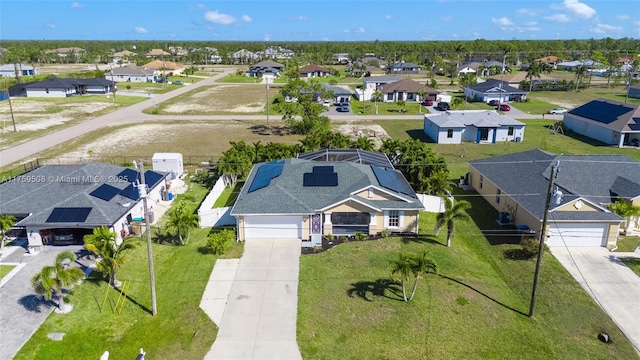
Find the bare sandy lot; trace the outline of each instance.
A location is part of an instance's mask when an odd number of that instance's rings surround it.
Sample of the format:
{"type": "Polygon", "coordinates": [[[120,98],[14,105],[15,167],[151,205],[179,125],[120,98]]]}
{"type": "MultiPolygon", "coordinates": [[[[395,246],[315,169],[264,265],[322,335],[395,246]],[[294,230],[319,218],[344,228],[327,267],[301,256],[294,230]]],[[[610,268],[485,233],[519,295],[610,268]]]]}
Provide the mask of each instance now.
{"type": "MultiPolygon", "coordinates": [[[[115,105],[113,103],[105,102],[92,102],[63,104],[44,100],[20,99],[14,99],[12,102],[17,131],[32,131],[44,129],[54,126],[63,124],[80,116],[90,115],[115,105]]],[[[0,103],[0,117],[10,121],[11,116],[8,101],[0,103]]],[[[11,125],[6,125],[11,129],[11,125]]]]}
{"type": "MultiPolygon", "coordinates": [[[[163,103],[158,109],[158,114],[178,114],[201,115],[244,114],[261,114],[265,111],[266,99],[266,91],[265,87],[259,85],[237,84],[226,84],[213,86],[203,87],[163,103]]],[[[276,95],[277,90],[271,89],[269,94],[270,98],[276,95]]]]}

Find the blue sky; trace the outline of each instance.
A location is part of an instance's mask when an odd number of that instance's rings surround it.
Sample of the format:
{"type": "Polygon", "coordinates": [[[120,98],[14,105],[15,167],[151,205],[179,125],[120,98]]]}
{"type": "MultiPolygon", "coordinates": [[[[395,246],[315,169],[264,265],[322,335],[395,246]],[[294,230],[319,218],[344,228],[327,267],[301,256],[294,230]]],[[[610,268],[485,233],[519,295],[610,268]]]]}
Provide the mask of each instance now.
{"type": "Polygon", "coordinates": [[[636,0],[528,0],[416,0],[412,1],[350,0],[334,1],[330,0],[264,1],[235,0],[231,1],[98,0],[60,1],[0,0],[0,39],[57,40],[69,39],[88,40],[200,40],[223,41],[233,40],[272,41],[360,41],[387,40],[472,40],[480,38],[496,40],[620,38],[625,37],[640,38],[640,1],[636,0]]]}

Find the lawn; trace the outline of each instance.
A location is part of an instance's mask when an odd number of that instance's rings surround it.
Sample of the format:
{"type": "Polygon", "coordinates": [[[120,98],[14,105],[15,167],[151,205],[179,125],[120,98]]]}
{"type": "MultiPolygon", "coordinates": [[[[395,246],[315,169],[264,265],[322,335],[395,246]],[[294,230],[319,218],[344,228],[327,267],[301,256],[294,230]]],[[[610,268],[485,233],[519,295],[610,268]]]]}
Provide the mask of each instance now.
{"type": "Polygon", "coordinates": [[[621,236],[619,240],[617,242],[618,249],[616,249],[616,252],[634,252],[639,245],[640,247],[640,237],[638,236],[621,236]]]}
{"type": "Polygon", "coordinates": [[[10,272],[12,271],[15,266],[14,265],[10,265],[0,264],[0,280],[10,272]]]}
{"type": "Polygon", "coordinates": [[[177,76],[169,76],[169,80],[170,82],[177,81],[181,81],[186,84],[187,83],[194,83],[203,80],[203,78],[195,77],[191,77],[184,75],[181,75],[177,76]]]}
{"type": "Polygon", "coordinates": [[[474,220],[458,224],[451,249],[445,246],[444,232],[437,237],[433,236],[435,214],[423,213],[420,217],[421,236],[417,238],[391,238],[383,240],[342,244],[324,253],[301,256],[297,334],[303,359],[463,359],[482,358],[505,359],[587,359],[638,358],[634,349],[609,318],[549,253],[544,255],[534,318],[527,317],[535,260],[507,260],[505,252],[517,246],[502,243],[501,238],[492,237],[487,239],[480,229],[495,229],[497,212],[473,193],[467,193],[473,205],[471,212],[474,220]],[[426,248],[440,266],[440,275],[427,274],[420,282],[414,300],[408,304],[402,301],[398,284],[390,281],[388,261],[401,252],[416,252],[426,248]],[[598,342],[597,333],[607,331],[615,341],[610,344],[598,342]]]}
{"type": "Polygon", "coordinates": [[[639,276],[640,276],[640,258],[634,258],[630,257],[628,258],[620,258],[621,261],[639,276]]]}
{"type": "Polygon", "coordinates": [[[162,94],[176,89],[181,87],[181,85],[168,84],[160,83],[149,83],[131,82],[127,83],[120,82],[118,85],[118,90],[123,91],[140,92],[154,94],[162,94]],[[131,89],[126,89],[128,85],[131,89]]]}
{"type": "MultiPolygon", "coordinates": [[[[198,249],[205,244],[207,235],[211,229],[194,229],[192,233],[190,242],[184,246],[153,244],[153,251],[156,281],[158,314],[154,318],[149,311],[151,307],[146,242],[139,241],[118,274],[118,280],[131,282],[121,314],[113,311],[119,295],[118,291],[108,287],[106,282],[95,272],[81,285],[76,287],[68,297],[68,302],[76,306],[70,314],[63,315],[52,313],[20,351],[14,359],[98,359],[105,350],[109,351],[112,359],[133,359],[142,347],[147,353],[147,359],[202,359],[210,348],[217,334],[217,328],[198,306],[212,270],[216,256],[202,254],[198,249]],[[62,341],[52,341],[46,337],[50,332],[62,332],[67,333],[62,341]]],[[[193,208],[199,203],[206,193],[206,189],[193,184],[189,194],[178,195],[178,200],[183,199],[193,208]]],[[[232,252],[238,257],[241,253],[241,247],[234,243],[232,252]]]]}
{"type": "MultiPolygon", "coordinates": [[[[621,102],[625,102],[625,95],[626,89],[619,87],[609,89],[601,87],[593,87],[589,89],[582,89],[578,92],[572,91],[536,91],[528,94],[528,99],[542,101],[552,105],[548,108],[563,107],[570,109],[581,105],[598,98],[604,98],[621,102]]],[[[634,104],[640,104],[640,99],[627,98],[627,102],[634,104]]],[[[520,110],[520,104],[514,105],[520,110]]]]}
{"type": "Polygon", "coordinates": [[[221,79],[217,80],[217,82],[232,83],[260,83],[262,79],[260,78],[249,77],[243,74],[237,75],[239,74],[231,74],[226,76],[221,79]]]}
{"type": "MultiPolygon", "coordinates": [[[[418,115],[428,113],[428,110],[422,105],[419,110],[419,104],[415,102],[406,102],[404,107],[400,108],[395,102],[377,102],[378,111],[378,115],[418,115]],[[402,108],[402,112],[398,111],[402,108]]],[[[354,114],[367,116],[376,115],[376,102],[368,101],[362,101],[351,98],[351,109],[354,114]]]]}
{"type": "Polygon", "coordinates": [[[212,208],[226,207],[233,206],[245,182],[246,181],[238,181],[233,188],[229,187],[225,187],[225,188],[214,204],[212,208]]]}

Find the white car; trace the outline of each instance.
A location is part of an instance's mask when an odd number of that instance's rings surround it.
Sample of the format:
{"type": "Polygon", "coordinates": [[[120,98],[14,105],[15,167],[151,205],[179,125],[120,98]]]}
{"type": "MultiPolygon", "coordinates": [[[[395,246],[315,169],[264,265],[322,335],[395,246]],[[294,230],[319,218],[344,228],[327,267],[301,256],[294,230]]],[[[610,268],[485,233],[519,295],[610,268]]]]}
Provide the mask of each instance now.
{"type": "Polygon", "coordinates": [[[549,114],[562,114],[567,112],[569,110],[562,108],[557,108],[546,111],[549,114]]]}

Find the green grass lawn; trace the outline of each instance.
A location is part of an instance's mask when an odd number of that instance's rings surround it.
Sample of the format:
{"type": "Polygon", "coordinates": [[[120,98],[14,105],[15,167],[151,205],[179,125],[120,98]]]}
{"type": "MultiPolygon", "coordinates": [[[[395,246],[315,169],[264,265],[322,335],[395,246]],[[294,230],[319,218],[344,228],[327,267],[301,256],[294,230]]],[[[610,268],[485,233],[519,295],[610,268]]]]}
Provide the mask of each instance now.
{"type": "Polygon", "coordinates": [[[181,81],[185,83],[195,83],[200,81],[204,79],[203,78],[195,77],[190,77],[185,75],[182,75],[178,76],[170,76],[169,79],[170,82],[177,81],[181,81]]]}
{"type": "Polygon", "coordinates": [[[620,258],[621,261],[639,276],[640,276],[640,258],[620,258]]]}
{"type": "Polygon", "coordinates": [[[451,248],[444,247],[445,235],[433,236],[435,214],[423,213],[420,218],[421,237],[415,238],[391,238],[383,240],[342,244],[324,253],[301,256],[297,333],[303,359],[590,359],[637,358],[636,352],[609,318],[549,253],[544,255],[534,318],[527,317],[535,260],[508,260],[504,253],[517,245],[502,244],[503,239],[494,237],[487,239],[481,229],[496,229],[497,212],[478,197],[471,196],[473,221],[458,224],[451,248]],[[389,281],[388,261],[401,251],[416,252],[427,248],[440,267],[440,275],[428,274],[420,281],[414,301],[407,303],[402,302],[399,284],[389,281]],[[597,340],[597,333],[607,331],[615,341],[608,345],[597,340]]]}
{"type": "Polygon", "coordinates": [[[548,102],[540,100],[531,99],[527,99],[527,101],[516,103],[512,103],[511,105],[519,110],[524,112],[528,114],[538,115],[542,114],[546,114],[548,110],[556,108],[558,106],[548,102]]]}
{"type": "Polygon", "coordinates": [[[238,181],[233,188],[227,186],[218,198],[212,207],[215,208],[233,206],[239,194],[241,189],[244,184],[244,181],[238,181]]]}
{"type": "Polygon", "coordinates": [[[640,247],[640,237],[636,236],[621,236],[617,243],[618,248],[615,252],[634,252],[639,245],[640,247]]]}
{"type": "Polygon", "coordinates": [[[0,264],[0,280],[10,272],[12,271],[15,266],[13,265],[8,265],[0,264]]]}
{"type": "Polygon", "coordinates": [[[217,80],[218,82],[233,83],[260,83],[262,79],[259,78],[249,77],[243,74],[239,75],[235,74],[231,74],[226,76],[221,79],[217,80]]]}
{"type": "MultiPolygon", "coordinates": [[[[428,110],[422,105],[419,110],[419,104],[414,102],[406,102],[404,107],[400,108],[395,102],[381,102],[377,102],[378,115],[418,115],[428,113],[428,110]],[[402,112],[398,111],[402,108],[402,112]]],[[[368,101],[360,101],[353,98],[351,100],[351,109],[354,114],[367,116],[376,115],[376,102],[368,101]]]]}
{"type": "MultiPolygon", "coordinates": [[[[210,229],[194,229],[188,244],[183,246],[153,244],[158,314],[154,317],[149,313],[151,306],[146,243],[140,240],[137,247],[129,254],[126,262],[118,273],[118,280],[131,282],[121,315],[113,311],[120,292],[108,287],[100,274],[94,273],[81,285],[76,287],[66,300],[76,307],[70,314],[63,315],[52,313],[20,351],[14,359],[98,359],[105,350],[109,350],[113,359],[133,359],[142,347],[147,353],[147,359],[202,359],[210,348],[217,334],[217,328],[198,306],[215,262],[216,256],[202,254],[199,250],[205,243],[210,229]],[[51,341],[46,335],[52,332],[63,332],[67,334],[62,341],[51,341]]],[[[206,193],[206,189],[192,184],[189,193],[178,195],[177,199],[184,201],[193,208],[200,202],[206,193]]],[[[241,246],[234,242],[231,254],[241,255],[241,246]]]]}

